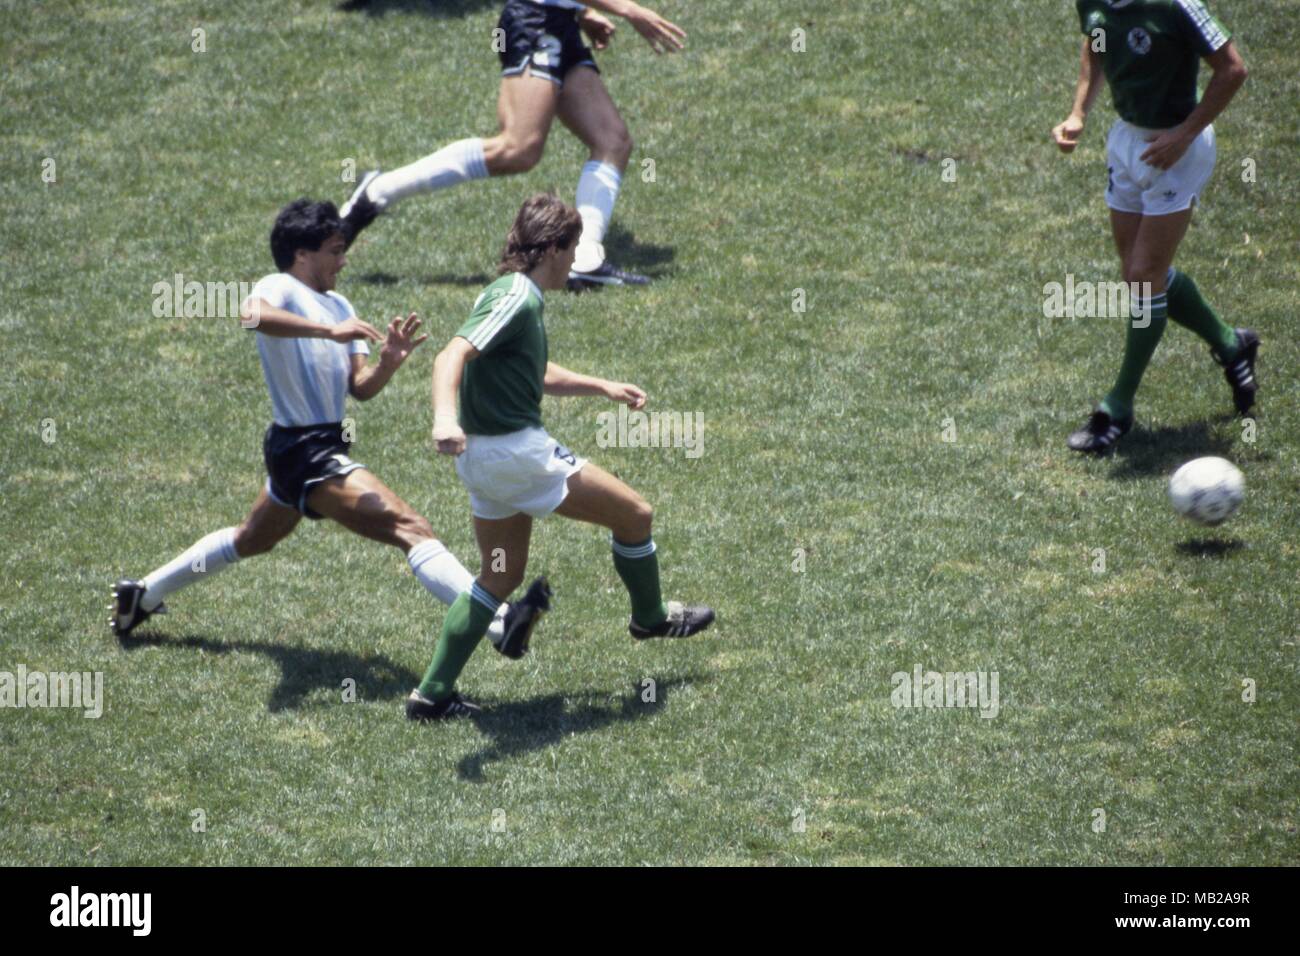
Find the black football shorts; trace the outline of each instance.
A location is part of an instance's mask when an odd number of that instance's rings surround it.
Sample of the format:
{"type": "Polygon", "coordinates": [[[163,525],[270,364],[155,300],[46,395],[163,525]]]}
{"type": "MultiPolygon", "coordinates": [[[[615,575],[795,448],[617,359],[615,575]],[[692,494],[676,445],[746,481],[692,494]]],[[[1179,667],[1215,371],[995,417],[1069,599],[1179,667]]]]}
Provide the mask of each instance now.
{"type": "Polygon", "coordinates": [[[529,67],[533,75],[544,77],[561,86],[568,71],[577,66],[589,66],[598,72],[592,52],[585,44],[574,10],[540,5],[520,0],[508,0],[498,22],[498,28],[503,31],[504,48],[499,51],[503,76],[520,76],[529,67]]]}
{"type": "Polygon", "coordinates": [[[307,507],[306,499],[319,483],[330,478],[339,477],[366,466],[351,460],[348,454],[349,446],[344,440],[342,423],[289,427],[272,424],[265,434],[263,448],[265,465],[268,473],[267,491],[277,503],[295,509],[311,520],[324,517],[307,507]]]}

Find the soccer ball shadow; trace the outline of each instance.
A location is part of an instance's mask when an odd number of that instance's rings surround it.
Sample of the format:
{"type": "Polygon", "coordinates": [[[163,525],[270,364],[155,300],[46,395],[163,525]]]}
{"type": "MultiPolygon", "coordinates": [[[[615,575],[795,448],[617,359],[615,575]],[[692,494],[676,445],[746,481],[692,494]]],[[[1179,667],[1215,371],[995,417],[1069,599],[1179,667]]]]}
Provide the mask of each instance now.
{"type": "Polygon", "coordinates": [[[1205,557],[1221,559],[1237,553],[1245,548],[1245,544],[1241,539],[1193,538],[1176,544],[1176,550],[1182,555],[1196,557],[1205,557]]]}
{"type": "MultiPolygon", "coordinates": [[[[1138,424],[1118,445],[1114,454],[1114,465],[1108,476],[1112,480],[1133,480],[1171,472],[1179,465],[1193,458],[1212,456],[1228,458],[1234,447],[1233,441],[1227,436],[1213,433],[1210,422],[1199,420],[1179,425],[1145,428],[1138,424]]],[[[1233,421],[1233,416],[1226,414],[1215,420],[1216,424],[1233,421]]]]}

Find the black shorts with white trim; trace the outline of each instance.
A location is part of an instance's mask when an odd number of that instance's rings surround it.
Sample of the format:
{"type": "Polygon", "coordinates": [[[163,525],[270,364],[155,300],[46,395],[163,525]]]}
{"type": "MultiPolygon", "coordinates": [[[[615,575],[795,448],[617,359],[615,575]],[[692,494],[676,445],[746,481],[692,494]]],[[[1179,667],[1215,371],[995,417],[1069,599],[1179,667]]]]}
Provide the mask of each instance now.
{"type": "Polygon", "coordinates": [[[263,453],[268,476],[267,491],[278,504],[293,508],[311,520],[324,517],[308,507],[305,500],[319,483],[330,478],[339,477],[366,466],[351,459],[348,454],[349,445],[344,439],[342,422],[295,427],[272,424],[264,436],[263,453]]]}
{"type": "Polygon", "coordinates": [[[503,76],[517,76],[530,67],[532,75],[543,77],[561,86],[567,73],[576,66],[588,66],[599,72],[591,50],[584,42],[575,11],[568,8],[545,6],[521,0],[508,0],[498,22],[504,42],[499,52],[503,76]]]}

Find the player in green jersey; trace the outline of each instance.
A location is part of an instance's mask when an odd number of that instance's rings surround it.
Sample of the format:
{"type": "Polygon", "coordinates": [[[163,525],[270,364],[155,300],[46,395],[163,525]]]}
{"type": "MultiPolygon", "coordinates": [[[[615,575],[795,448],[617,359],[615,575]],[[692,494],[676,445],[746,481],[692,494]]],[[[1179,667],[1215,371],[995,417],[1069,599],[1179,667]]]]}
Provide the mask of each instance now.
{"type": "Polygon", "coordinates": [[[1124,281],[1140,291],[1128,329],[1123,361],[1116,383],[1084,425],[1068,438],[1070,449],[1104,454],[1132,427],[1134,398],[1142,376],[1170,318],[1204,338],[1224,370],[1240,414],[1248,413],[1256,396],[1255,363],[1260,338],[1250,329],[1236,329],[1223,322],[1202,296],[1192,279],[1171,266],[1188,227],[1194,206],[1213,169],[1215,158],[1213,123],[1244,82],[1248,73],[1229,35],[1199,0],[1076,0],[1083,34],[1081,64],[1072,111],[1051,133],[1062,153],[1074,151],[1104,78],[1110,85],[1118,118],[1109,133],[1107,202],[1124,281]],[[1197,72],[1203,58],[1213,71],[1203,97],[1197,101],[1197,72]]]}
{"type": "MultiPolygon", "coordinates": [[[[684,637],[706,629],[715,618],[712,608],[662,601],[656,546],[651,536],[652,508],[642,497],[618,478],[578,457],[546,433],[541,421],[542,396],[601,396],[639,410],[646,402],[645,393],[635,385],[578,374],[550,361],[543,318],[543,290],[564,289],[584,224],[578,211],[551,195],[537,193],[523,204],[508,235],[498,278],[479,295],[469,318],[435,360],[433,375],[434,437],[439,453],[455,455],[457,473],[469,491],[476,535],[481,553],[481,572],[469,592],[462,593],[446,616],[435,655],[420,686],[409,695],[405,711],[412,720],[473,716],[481,709],[455,691],[455,682],[502,602],[523,582],[533,521],[553,512],[610,529],[612,536],[613,562],[632,599],[629,630],[634,638],[684,637]]],[[[550,591],[541,578],[511,607],[545,609],[550,591]]],[[[497,646],[511,657],[523,649],[497,646]]]]}

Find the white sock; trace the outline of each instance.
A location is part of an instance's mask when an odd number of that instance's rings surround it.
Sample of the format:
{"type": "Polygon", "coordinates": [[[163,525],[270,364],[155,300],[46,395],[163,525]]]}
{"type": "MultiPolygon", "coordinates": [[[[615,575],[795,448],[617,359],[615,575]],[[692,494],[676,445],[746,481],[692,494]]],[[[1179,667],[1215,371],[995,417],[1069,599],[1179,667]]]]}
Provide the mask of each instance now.
{"type": "MultiPolygon", "coordinates": [[[[441,542],[435,539],[429,539],[412,548],[408,554],[408,562],[420,583],[441,602],[450,606],[460,594],[473,588],[474,578],[470,573],[441,542]]],[[[503,629],[503,620],[509,606],[504,600],[497,609],[496,615],[489,629],[490,634],[499,635],[503,629]]]]}
{"type": "Polygon", "coordinates": [[[141,600],[141,605],[145,610],[152,611],[171,593],[207,576],[213,575],[240,559],[234,544],[235,528],[231,527],[208,534],[171,561],[149,574],[143,582],[147,591],[141,600]]]}
{"type": "Polygon", "coordinates": [[[575,259],[574,269],[578,271],[592,271],[604,262],[603,240],[607,231],[621,183],[621,173],[613,164],[591,160],[583,165],[576,192],[576,206],[584,224],[575,259]]]}
{"type": "Polygon", "coordinates": [[[453,142],[434,153],[406,166],[381,174],[367,188],[367,196],[381,207],[397,202],[415,193],[446,188],[468,180],[485,178],[489,175],[485,162],[482,138],[472,138],[453,142]]]}

